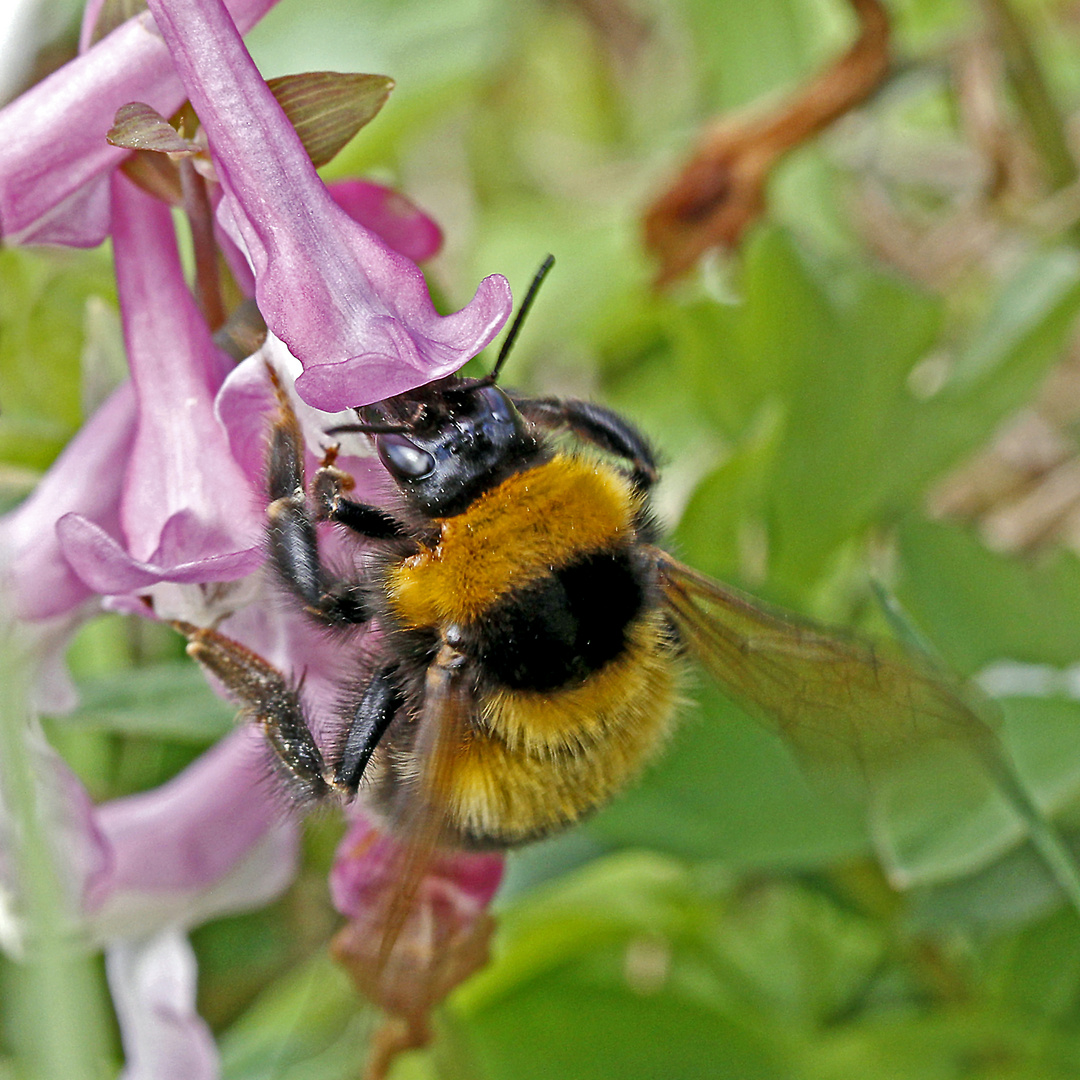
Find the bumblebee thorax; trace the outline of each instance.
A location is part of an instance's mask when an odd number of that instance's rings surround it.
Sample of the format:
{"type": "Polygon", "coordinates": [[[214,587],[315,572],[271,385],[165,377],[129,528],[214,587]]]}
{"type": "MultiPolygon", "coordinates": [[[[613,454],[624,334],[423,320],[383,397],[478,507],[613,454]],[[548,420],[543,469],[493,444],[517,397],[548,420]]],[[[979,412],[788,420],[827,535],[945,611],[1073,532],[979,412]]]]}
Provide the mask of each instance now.
{"type": "Polygon", "coordinates": [[[387,586],[393,612],[408,626],[438,626],[476,621],[504,595],[596,551],[616,549],[633,541],[639,500],[628,478],[615,467],[569,454],[556,454],[547,461],[515,473],[479,497],[461,513],[438,520],[438,542],[390,570],[387,586]]]}

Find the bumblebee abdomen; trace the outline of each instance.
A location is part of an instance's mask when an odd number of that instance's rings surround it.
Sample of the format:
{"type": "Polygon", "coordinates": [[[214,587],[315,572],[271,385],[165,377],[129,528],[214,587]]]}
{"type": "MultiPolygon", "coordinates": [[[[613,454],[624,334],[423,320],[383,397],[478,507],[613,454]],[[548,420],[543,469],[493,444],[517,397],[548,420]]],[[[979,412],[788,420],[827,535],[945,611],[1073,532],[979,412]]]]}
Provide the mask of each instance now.
{"type": "Polygon", "coordinates": [[[518,844],[562,830],[598,808],[631,781],[667,740],[676,710],[681,666],[662,612],[650,607],[630,624],[621,654],[581,681],[550,692],[504,689],[484,694],[479,702],[478,725],[456,755],[447,779],[447,819],[461,842],[469,846],[496,847],[518,844]]]}
{"type": "MultiPolygon", "coordinates": [[[[385,582],[390,614],[401,630],[448,641],[468,660],[474,691],[472,714],[437,791],[453,841],[467,846],[498,847],[521,843],[566,827],[605,802],[637,773],[668,732],[676,703],[678,663],[667,622],[656,601],[655,571],[638,540],[643,500],[625,473],[604,463],[570,455],[557,455],[512,475],[455,516],[439,520],[439,542],[387,570],[385,582]]],[[[404,772],[421,767],[405,760],[404,772]]]]}
{"type": "Polygon", "coordinates": [[[645,604],[645,586],[629,549],[588,553],[498,600],[477,627],[475,646],[486,682],[513,690],[549,692],[584,679],[620,655],[626,647],[626,630],[645,604]]]}

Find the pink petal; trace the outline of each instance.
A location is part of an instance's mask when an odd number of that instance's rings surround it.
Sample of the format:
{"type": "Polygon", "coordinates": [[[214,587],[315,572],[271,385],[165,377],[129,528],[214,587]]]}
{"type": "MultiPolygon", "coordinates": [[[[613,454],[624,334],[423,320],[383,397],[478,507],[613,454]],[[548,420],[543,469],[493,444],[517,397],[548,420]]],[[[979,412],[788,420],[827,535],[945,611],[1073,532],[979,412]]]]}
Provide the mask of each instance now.
{"type": "Polygon", "coordinates": [[[53,618],[42,619],[23,624],[20,629],[20,637],[25,642],[28,655],[34,655],[35,661],[32,684],[28,687],[30,708],[36,714],[59,716],[71,712],[78,703],[78,694],[66,665],[66,655],[72,639],[82,622],[98,613],[97,605],[88,603],[80,610],[53,618]]]}
{"type": "Polygon", "coordinates": [[[262,904],[286,887],[295,867],[296,831],[280,792],[268,780],[267,750],[261,735],[251,726],[230,735],[169,782],[156,789],[103,804],[97,810],[97,824],[112,853],[113,867],[106,881],[100,883],[92,899],[91,913],[99,937],[112,937],[127,924],[140,934],[168,922],[191,925],[213,914],[262,904]],[[263,860],[257,883],[249,880],[240,896],[233,889],[208,912],[204,897],[230,877],[250,854],[270,840],[270,853],[263,860]]]}
{"type": "Polygon", "coordinates": [[[442,233],[436,223],[402,195],[390,188],[370,182],[355,179],[338,181],[328,184],[328,190],[333,199],[351,218],[379,236],[391,248],[415,262],[421,262],[433,257],[438,253],[443,241],[442,233]]]}
{"type": "MultiPolygon", "coordinates": [[[[170,63],[168,49],[157,33],[148,14],[130,19],[83,54],[43,80],[0,111],[0,234],[6,244],[53,243],[91,247],[102,241],[109,227],[108,177],[127,153],[104,141],[118,107],[131,101],[142,101],[169,117],[187,96],[170,63]]],[[[267,12],[276,0],[232,0],[230,8],[244,33],[267,12]]]]}
{"type": "Polygon", "coordinates": [[[170,210],[118,174],[113,180],[113,243],[126,346],[138,401],[138,426],[121,502],[121,528],[133,562],[182,567],[256,549],[261,541],[262,515],[260,501],[231,454],[226,433],[214,413],[214,396],[230,364],[214,345],[209,330],[184,280],[170,210]]]}
{"type": "Polygon", "coordinates": [[[24,503],[0,520],[0,549],[6,569],[4,577],[14,601],[16,616],[26,620],[43,620],[71,612],[90,597],[94,591],[75,574],[64,557],[56,528],[59,517],[75,511],[109,532],[119,532],[119,505],[125,465],[134,439],[135,399],[130,383],[119,388],[77,434],[24,503]]]}
{"type": "MultiPolygon", "coordinates": [[[[109,533],[80,514],[68,514],[58,523],[57,532],[65,558],[85,587],[101,596],[117,596],[147,589],[160,582],[166,581],[184,584],[197,584],[235,580],[255,571],[263,561],[262,550],[257,546],[199,558],[193,561],[176,561],[169,556],[178,548],[188,546],[183,539],[164,545],[165,550],[155,551],[149,560],[137,560],[109,533]]],[[[162,536],[167,542],[172,533],[197,535],[200,541],[206,541],[207,535],[200,522],[191,522],[181,511],[167,522],[162,536]]]]}
{"type": "Polygon", "coordinates": [[[168,929],[148,939],[121,941],[112,945],[106,952],[106,972],[120,1028],[126,1061],[119,1080],[217,1080],[220,1074],[219,1057],[211,1030],[196,1012],[196,960],[190,945],[181,931],[168,929]]]}
{"type": "Polygon", "coordinates": [[[98,20],[105,5],[106,0],[87,0],[84,7],[81,21],[78,48],[80,54],[86,53],[92,47],[92,40],[95,34],[98,20]]]}
{"type": "MultiPolygon", "coordinates": [[[[400,868],[398,842],[375,826],[358,809],[338,848],[330,877],[331,894],[336,909],[350,919],[364,919],[381,910],[388,897],[397,888],[396,871],[400,868]]],[[[439,852],[432,861],[420,890],[422,896],[448,898],[457,917],[482,912],[492,900],[501,882],[505,860],[500,854],[453,852],[439,852]]]]}
{"type": "MultiPolygon", "coordinates": [[[[221,913],[259,906],[280,893],[292,879],[296,865],[298,829],[286,794],[272,773],[271,754],[262,733],[251,723],[236,730],[169,782],[153,790],[109,802],[96,809],[97,826],[112,855],[111,869],[89,898],[88,913],[97,940],[151,933],[168,922],[189,927],[221,913]]],[[[303,698],[317,735],[323,722],[335,716],[340,687],[353,658],[338,640],[331,640],[309,621],[272,601],[250,605],[222,623],[222,632],[249,647],[282,670],[295,683],[303,682],[303,698]]]]}
{"type": "MultiPolygon", "coordinates": [[[[252,486],[261,489],[265,487],[265,474],[267,435],[277,408],[276,399],[266,371],[267,362],[272,363],[287,391],[299,370],[299,365],[281,342],[271,336],[260,351],[237,365],[225,380],[216,400],[217,416],[227,431],[232,455],[240,465],[252,486]]],[[[338,443],[342,449],[337,464],[357,482],[351,496],[358,499],[379,501],[384,498],[388,487],[386,471],[375,457],[367,440],[361,435],[325,435],[326,431],[337,425],[355,422],[355,414],[350,410],[329,414],[313,408],[291,393],[292,405],[306,437],[308,475],[310,476],[329,445],[338,443]]]]}
{"type": "Polygon", "coordinates": [[[224,227],[242,240],[256,273],[256,299],[268,325],[306,368],[296,387],[306,402],[330,412],[384,398],[455,370],[492,340],[508,315],[512,302],[508,285],[500,275],[485,279],[470,305],[445,318],[436,314],[420,270],[346,215],[327,193],[295,133],[260,76],[220,0],[175,4],[151,0],[151,8],[209,139],[225,197],[218,213],[224,227]]]}
{"type": "MultiPolygon", "coordinates": [[[[66,915],[74,918],[111,868],[111,853],[96,823],[93,806],[84,787],[36,728],[27,728],[27,745],[37,790],[36,797],[43,833],[52,851],[54,865],[62,872],[59,883],[64,893],[66,915]]],[[[13,951],[21,950],[23,913],[31,900],[20,872],[20,822],[14,819],[10,809],[0,796],[0,942],[13,951]]]]}
{"type": "Polygon", "coordinates": [[[431,1010],[467,977],[487,963],[494,921],[487,909],[501,878],[503,861],[499,855],[440,852],[435,855],[408,901],[409,908],[399,916],[398,904],[402,899],[398,875],[412,855],[401,851],[397,843],[358,818],[339,848],[330,879],[335,905],[348,916],[348,922],[331,942],[331,954],[347,970],[359,990],[391,1015],[407,1019],[411,1029],[423,1033],[431,1010]]]}

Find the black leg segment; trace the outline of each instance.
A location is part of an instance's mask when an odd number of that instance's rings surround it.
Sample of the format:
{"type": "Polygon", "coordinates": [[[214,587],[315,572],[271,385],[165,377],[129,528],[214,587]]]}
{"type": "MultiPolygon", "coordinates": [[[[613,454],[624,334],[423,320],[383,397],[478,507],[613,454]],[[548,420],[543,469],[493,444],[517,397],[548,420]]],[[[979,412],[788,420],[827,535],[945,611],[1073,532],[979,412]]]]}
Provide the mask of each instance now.
{"type": "Polygon", "coordinates": [[[394,668],[388,667],[378,671],[367,685],[353,713],[335,772],[335,786],[354,794],[372,755],[404,701],[394,676],[394,668]]]}
{"type": "Polygon", "coordinates": [[[343,474],[336,468],[325,466],[316,472],[311,485],[311,496],[318,510],[319,519],[332,521],[365,538],[378,540],[398,538],[406,534],[405,527],[389,514],[375,507],[348,499],[343,494],[343,474]]]}
{"type": "Polygon", "coordinates": [[[358,582],[334,579],[324,569],[320,559],[315,527],[302,496],[277,499],[268,508],[267,538],[272,563],[280,579],[302,602],[306,611],[320,620],[332,625],[354,625],[366,623],[370,617],[362,585],[358,582]]]}
{"type": "Polygon", "coordinates": [[[535,399],[521,398],[511,395],[515,405],[528,420],[549,430],[567,430],[577,437],[629,462],[633,468],[632,475],[636,486],[643,491],[649,489],[658,479],[658,467],[653,450],[644,436],[616,412],[594,403],[570,399],[535,399]]]}
{"type": "Polygon", "coordinates": [[[341,492],[351,485],[351,478],[333,466],[334,451],[329,451],[323,466],[315,475],[310,506],[305,487],[303,436],[290,402],[275,378],[279,407],[278,415],[271,429],[267,458],[267,486],[271,501],[267,511],[267,537],[270,560],[280,580],[299,599],[308,613],[328,625],[347,626],[366,623],[371,618],[362,583],[332,575],[321,562],[315,524],[320,520],[334,520],[371,539],[387,539],[403,535],[403,527],[385,512],[345,499],[341,492]]]}

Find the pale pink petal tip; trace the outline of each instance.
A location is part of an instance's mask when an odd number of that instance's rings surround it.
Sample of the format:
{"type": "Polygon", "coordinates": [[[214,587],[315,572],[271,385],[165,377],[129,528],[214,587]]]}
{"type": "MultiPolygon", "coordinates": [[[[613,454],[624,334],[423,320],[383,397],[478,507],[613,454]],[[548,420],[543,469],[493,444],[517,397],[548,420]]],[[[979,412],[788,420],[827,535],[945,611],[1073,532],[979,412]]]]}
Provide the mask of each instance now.
{"type": "Polygon", "coordinates": [[[106,972],[121,1031],[126,1061],[120,1080],[217,1080],[221,1072],[218,1052],[210,1028],[196,1011],[196,963],[193,951],[182,931],[167,929],[151,938],[118,942],[109,947],[106,954],[106,972]]]}

